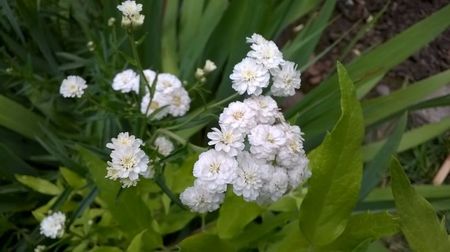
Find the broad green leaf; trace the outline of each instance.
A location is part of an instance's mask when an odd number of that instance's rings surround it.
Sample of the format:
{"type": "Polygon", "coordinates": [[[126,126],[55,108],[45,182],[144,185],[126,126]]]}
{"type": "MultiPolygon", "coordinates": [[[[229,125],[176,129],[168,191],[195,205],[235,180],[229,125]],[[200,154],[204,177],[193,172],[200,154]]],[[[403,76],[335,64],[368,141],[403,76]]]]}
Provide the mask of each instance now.
{"type": "Polygon", "coordinates": [[[4,96],[0,95],[0,125],[18,133],[26,137],[33,139],[36,137],[42,136],[42,132],[40,126],[40,124],[44,122],[42,118],[14,101],[4,96]]]}
{"type": "Polygon", "coordinates": [[[320,249],[322,251],[352,251],[362,244],[370,243],[383,237],[394,235],[399,232],[399,226],[395,217],[387,212],[381,212],[379,213],[362,213],[351,216],[344,232],[332,243],[325,247],[320,249]]]}
{"type": "Polygon", "coordinates": [[[80,188],[86,184],[86,180],[74,172],[69,169],[64,167],[60,167],[60,172],[62,176],[67,183],[74,188],[80,188]]]}
{"type": "Polygon", "coordinates": [[[110,246],[98,246],[94,248],[88,251],[92,252],[121,252],[123,251],[119,248],[110,246]]]}
{"type": "Polygon", "coordinates": [[[242,198],[231,193],[226,197],[225,201],[221,207],[219,213],[219,217],[217,221],[217,228],[218,234],[220,238],[225,239],[231,238],[239,234],[243,230],[245,226],[253,220],[260,214],[262,210],[256,203],[244,201],[242,198]]]}
{"type": "Polygon", "coordinates": [[[153,251],[157,248],[162,246],[162,239],[160,234],[158,234],[152,230],[145,229],[134,237],[131,242],[126,251],[129,252],[153,251]]]}
{"type": "Polygon", "coordinates": [[[298,221],[294,221],[284,226],[282,230],[276,235],[282,236],[281,240],[271,243],[268,248],[267,252],[290,251],[297,251],[299,252],[304,251],[308,251],[310,245],[308,241],[300,230],[299,227],[298,221]]]}
{"type": "Polygon", "coordinates": [[[177,65],[178,61],[178,57],[177,50],[173,49],[177,46],[176,36],[177,36],[176,30],[177,22],[178,15],[177,17],[178,6],[179,2],[177,0],[167,2],[166,11],[164,18],[164,31],[163,33],[161,53],[162,55],[161,62],[162,60],[162,71],[172,73],[177,75],[179,73],[179,69],[177,65]]]}
{"type": "Polygon", "coordinates": [[[370,191],[375,188],[385,174],[389,166],[390,158],[396,151],[400,142],[403,133],[406,127],[407,119],[407,114],[405,113],[399,120],[396,127],[394,131],[387,141],[364,170],[363,175],[362,183],[360,193],[360,200],[367,196],[370,191]]]}
{"type": "MultiPolygon", "coordinates": [[[[435,123],[431,123],[411,130],[404,133],[402,137],[399,145],[396,152],[402,152],[427,141],[441,134],[450,128],[450,118],[446,118],[439,122],[435,123]]],[[[382,147],[386,143],[386,139],[371,143],[363,146],[363,157],[364,161],[368,161],[373,159],[376,154],[382,147]]]]}
{"type": "Polygon", "coordinates": [[[160,228],[159,226],[160,233],[165,234],[167,234],[175,232],[182,229],[183,228],[193,219],[198,215],[184,209],[182,209],[178,206],[173,204],[169,210],[169,214],[162,216],[162,217],[159,223],[160,228]]]}
{"type": "Polygon", "coordinates": [[[353,208],[358,198],[362,172],[361,145],[364,129],[361,108],[356,96],[353,84],[343,66],[338,62],[338,72],[341,89],[341,117],[332,132],[327,136],[321,145],[309,154],[312,176],[309,181],[309,188],[301,206],[299,221],[300,227],[303,233],[314,246],[321,246],[330,243],[340,235],[344,230],[353,208]]]}
{"type": "Polygon", "coordinates": [[[24,175],[15,175],[16,179],[21,183],[29,187],[35,191],[39,192],[43,194],[52,195],[58,195],[63,191],[54,184],[46,180],[36,177],[24,175]]]}
{"type": "Polygon", "coordinates": [[[185,157],[183,163],[180,165],[175,165],[168,163],[165,169],[165,176],[167,183],[167,185],[171,188],[174,193],[180,193],[193,184],[194,180],[192,174],[193,166],[195,162],[199,159],[197,154],[190,154],[189,156],[185,157]]]}
{"type": "Polygon", "coordinates": [[[432,94],[437,90],[450,82],[450,70],[448,70],[410,85],[403,89],[394,92],[388,95],[366,101],[362,103],[364,113],[364,117],[366,125],[369,125],[389,117],[404,110],[409,108],[409,107],[422,101],[432,94]]]}
{"type": "Polygon", "coordinates": [[[450,252],[450,243],[448,237],[448,235],[438,219],[435,211],[431,205],[412,188],[408,178],[404,172],[400,164],[397,160],[392,161],[391,171],[392,183],[391,188],[395,199],[395,203],[400,219],[400,227],[408,242],[411,248],[416,251],[450,252]]]}
{"type": "Polygon", "coordinates": [[[189,237],[183,240],[179,245],[180,251],[187,252],[213,251],[216,252],[229,252],[236,251],[230,244],[220,239],[217,235],[205,233],[200,233],[189,237]]]}

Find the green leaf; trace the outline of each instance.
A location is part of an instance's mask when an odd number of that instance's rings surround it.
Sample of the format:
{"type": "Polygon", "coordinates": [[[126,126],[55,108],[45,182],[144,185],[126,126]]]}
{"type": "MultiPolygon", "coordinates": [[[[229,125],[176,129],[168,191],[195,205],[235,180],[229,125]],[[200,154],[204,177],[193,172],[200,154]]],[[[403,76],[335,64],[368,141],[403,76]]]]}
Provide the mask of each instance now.
{"type": "Polygon", "coordinates": [[[4,145],[5,144],[0,143],[0,159],[2,162],[0,172],[0,178],[6,178],[13,179],[15,174],[36,175],[38,174],[36,169],[35,169],[25,162],[15,154],[13,150],[4,145]]]}
{"type": "Polygon", "coordinates": [[[98,246],[94,248],[88,251],[92,252],[121,252],[123,251],[119,248],[110,246],[98,246]]]}
{"type": "Polygon", "coordinates": [[[380,239],[380,238],[393,235],[399,232],[399,226],[395,217],[386,212],[382,212],[378,213],[362,213],[351,216],[344,232],[331,244],[320,249],[324,251],[352,251],[362,244],[380,239]]]}
{"type": "Polygon", "coordinates": [[[60,172],[62,176],[67,183],[74,188],[79,188],[83,187],[86,183],[86,180],[74,172],[69,169],[64,167],[60,167],[60,172]]]}
{"type": "Polygon", "coordinates": [[[15,175],[16,179],[21,183],[29,187],[35,191],[39,192],[43,194],[52,195],[59,195],[62,191],[62,190],[52,183],[46,180],[36,177],[24,175],[15,175]]]}
{"type": "Polygon", "coordinates": [[[364,171],[363,175],[362,184],[360,192],[360,200],[366,197],[373,188],[375,188],[385,174],[390,162],[391,155],[395,153],[399,145],[401,138],[406,126],[407,120],[407,114],[405,113],[399,120],[396,127],[394,131],[387,141],[376,155],[372,161],[368,164],[364,171]]]}
{"type": "Polygon", "coordinates": [[[31,139],[33,139],[36,137],[42,136],[42,132],[39,124],[43,123],[43,119],[39,116],[12,100],[4,96],[0,95],[0,125],[31,139]]]}
{"type": "Polygon", "coordinates": [[[391,171],[392,183],[391,188],[395,199],[395,203],[400,219],[400,227],[410,246],[415,251],[422,251],[445,252],[450,251],[450,244],[447,233],[445,231],[436,215],[436,213],[431,205],[412,188],[408,178],[404,172],[400,164],[397,160],[392,161],[391,171]]]}
{"type": "Polygon", "coordinates": [[[217,235],[205,233],[201,233],[189,237],[183,240],[179,245],[180,251],[187,252],[211,251],[218,252],[229,252],[236,251],[230,244],[220,239],[217,235]]]}
{"type": "Polygon", "coordinates": [[[283,237],[279,241],[269,244],[268,252],[289,251],[308,251],[309,247],[309,243],[306,239],[302,232],[300,231],[298,221],[294,221],[284,226],[282,230],[278,233],[283,237]]]}
{"type": "Polygon", "coordinates": [[[255,203],[246,202],[242,198],[230,193],[225,200],[224,204],[221,207],[219,213],[219,217],[217,221],[217,228],[218,234],[220,238],[225,239],[231,238],[238,234],[243,230],[245,226],[257,217],[262,211],[260,207],[255,203]]]}
{"type": "Polygon", "coordinates": [[[149,251],[153,251],[157,248],[162,246],[162,240],[161,235],[158,234],[152,230],[145,229],[134,237],[127,249],[127,252],[134,252],[149,251]]]}
{"type": "Polygon", "coordinates": [[[341,91],[341,117],[333,130],[325,139],[321,145],[309,154],[312,176],[309,182],[309,189],[301,206],[299,222],[301,230],[312,244],[321,246],[331,242],[339,236],[344,230],[353,208],[358,198],[362,172],[361,145],[364,132],[362,112],[354,90],[353,84],[343,66],[338,62],[337,66],[341,91]]]}

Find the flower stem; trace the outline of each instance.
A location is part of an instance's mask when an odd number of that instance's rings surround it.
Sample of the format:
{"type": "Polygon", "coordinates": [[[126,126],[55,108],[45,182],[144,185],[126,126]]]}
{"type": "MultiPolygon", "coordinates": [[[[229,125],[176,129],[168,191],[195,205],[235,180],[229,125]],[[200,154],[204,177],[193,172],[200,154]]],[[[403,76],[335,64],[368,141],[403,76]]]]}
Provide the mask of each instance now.
{"type": "Polygon", "coordinates": [[[181,208],[186,210],[187,209],[182,203],[179,199],[179,198],[175,196],[175,195],[167,186],[165,182],[164,177],[160,175],[156,175],[154,178],[155,183],[159,186],[162,191],[176,204],[181,208]]]}

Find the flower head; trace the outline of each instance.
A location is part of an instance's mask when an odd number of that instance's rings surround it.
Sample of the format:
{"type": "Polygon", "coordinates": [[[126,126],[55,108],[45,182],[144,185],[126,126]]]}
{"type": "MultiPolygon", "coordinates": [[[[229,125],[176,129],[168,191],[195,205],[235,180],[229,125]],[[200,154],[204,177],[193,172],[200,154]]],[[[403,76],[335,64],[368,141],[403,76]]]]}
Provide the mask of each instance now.
{"type": "Polygon", "coordinates": [[[252,50],[247,54],[247,56],[254,59],[259,63],[263,65],[266,69],[270,69],[278,67],[283,61],[283,56],[281,52],[273,41],[269,41],[265,39],[260,35],[254,33],[251,38],[247,38],[247,40],[251,45],[252,50]]]}
{"type": "Polygon", "coordinates": [[[122,12],[122,26],[127,27],[137,27],[142,25],[144,21],[145,16],[139,13],[142,11],[142,4],[138,4],[137,5],[135,1],[126,0],[121,4],[117,6],[117,9],[122,12]]]}
{"type": "Polygon", "coordinates": [[[168,156],[174,149],[174,146],[172,142],[166,137],[162,136],[159,136],[155,139],[154,144],[157,150],[160,154],[164,156],[168,156]]]}
{"type": "Polygon", "coordinates": [[[232,88],[236,90],[240,94],[246,93],[249,95],[259,95],[262,93],[262,89],[268,86],[269,84],[270,75],[268,71],[264,66],[260,64],[255,60],[251,58],[244,58],[241,62],[235,65],[232,74],[229,76],[232,81],[232,88]]]}
{"type": "Polygon", "coordinates": [[[54,212],[54,213],[46,217],[41,221],[40,226],[40,233],[45,236],[54,239],[62,237],[64,233],[66,217],[64,213],[60,212],[54,212]]]}
{"type": "Polygon", "coordinates": [[[257,158],[270,160],[274,160],[276,155],[281,147],[285,144],[286,140],[285,134],[281,127],[277,125],[268,125],[260,124],[255,127],[251,132],[248,137],[250,145],[250,152],[256,156],[257,158]]]}
{"type": "Polygon", "coordinates": [[[297,66],[292,62],[286,61],[280,65],[282,66],[270,70],[273,75],[273,84],[271,87],[271,93],[275,96],[291,96],[295,94],[295,90],[300,88],[301,82],[301,76],[300,71],[297,70],[297,66]]]}
{"type": "Polygon", "coordinates": [[[208,59],[208,61],[207,59],[203,68],[204,73],[207,74],[215,70],[216,70],[217,67],[215,63],[212,61],[208,59]]]}
{"type": "Polygon", "coordinates": [[[140,79],[138,74],[132,70],[131,69],[127,69],[117,74],[116,75],[113,80],[112,87],[114,90],[119,91],[123,93],[128,93],[132,91],[136,92],[134,93],[139,93],[139,87],[140,79]]]}
{"type": "Polygon", "coordinates": [[[194,186],[186,188],[185,191],[180,194],[180,198],[182,203],[190,208],[194,212],[202,213],[211,212],[217,210],[224,199],[224,193],[211,192],[204,184],[199,183],[195,183],[194,186]]]}
{"type": "Polygon", "coordinates": [[[134,148],[138,148],[143,144],[142,140],[139,139],[132,135],[131,135],[127,132],[122,132],[118,134],[117,138],[113,138],[111,139],[111,143],[106,143],[106,147],[113,150],[131,147],[134,148]]]}
{"type": "Polygon", "coordinates": [[[71,75],[62,81],[60,88],[60,93],[63,97],[68,98],[76,97],[79,98],[84,94],[84,90],[87,88],[86,81],[82,78],[79,76],[71,75]]]}
{"type": "Polygon", "coordinates": [[[207,133],[207,137],[211,140],[207,143],[210,145],[215,145],[215,150],[224,152],[231,156],[236,156],[239,152],[243,150],[245,146],[244,143],[244,135],[237,129],[231,128],[221,127],[221,129],[216,128],[212,128],[212,132],[207,133]]]}
{"type": "Polygon", "coordinates": [[[222,112],[219,117],[219,123],[222,127],[227,128],[236,129],[242,132],[242,133],[246,133],[250,131],[256,124],[255,117],[255,113],[249,106],[242,102],[237,101],[229,104],[222,112]]]}
{"type": "Polygon", "coordinates": [[[245,105],[246,104],[254,111],[256,115],[255,119],[258,123],[259,124],[273,124],[275,121],[279,116],[279,109],[275,100],[269,96],[254,96],[244,100],[245,105]]]}
{"type": "Polygon", "coordinates": [[[150,103],[150,93],[147,93],[143,98],[141,102],[141,113],[149,116],[151,115],[156,119],[160,119],[168,115],[168,109],[164,107],[169,105],[169,101],[165,95],[159,92],[156,92],[150,103]]]}
{"type": "Polygon", "coordinates": [[[191,100],[186,90],[182,87],[178,87],[171,92],[167,94],[168,104],[169,104],[168,109],[168,113],[176,117],[185,115],[189,109],[191,100]]]}

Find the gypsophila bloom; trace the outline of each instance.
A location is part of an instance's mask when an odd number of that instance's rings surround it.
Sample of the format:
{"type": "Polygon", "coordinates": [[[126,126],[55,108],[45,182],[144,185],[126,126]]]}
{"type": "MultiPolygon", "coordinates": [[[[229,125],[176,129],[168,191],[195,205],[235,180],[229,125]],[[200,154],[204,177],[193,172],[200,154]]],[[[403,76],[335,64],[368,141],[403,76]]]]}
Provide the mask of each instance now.
{"type": "Polygon", "coordinates": [[[259,95],[262,93],[262,89],[269,85],[270,74],[266,68],[253,59],[249,58],[245,58],[239,63],[235,65],[232,74],[229,76],[232,81],[232,88],[240,94],[246,93],[249,95],[259,95]]]}
{"type": "Polygon", "coordinates": [[[136,92],[134,93],[139,93],[139,85],[140,79],[138,74],[132,70],[131,69],[127,69],[117,74],[116,75],[113,80],[112,87],[115,91],[119,91],[123,93],[128,93],[132,91],[136,92]]]}
{"type": "Polygon", "coordinates": [[[288,183],[289,179],[286,170],[282,168],[276,167],[272,167],[271,175],[265,184],[261,191],[260,198],[256,200],[262,203],[269,203],[274,202],[281,198],[286,192],[288,188],[288,183]]]}
{"type": "Polygon", "coordinates": [[[195,78],[198,80],[202,82],[206,81],[205,74],[204,70],[200,68],[197,68],[195,74],[195,78]]]}
{"type": "Polygon", "coordinates": [[[270,125],[260,124],[254,128],[251,132],[248,137],[250,145],[250,152],[256,156],[257,158],[270,160],[274,160],[277,153],[280,148],[286,143],[286,139],[285,134],[281,127],[277,125],[274,126],[270,125]]]}
{"type": "Polygon", "coordinates": [[[141,104],[141,113],[146,114],[149,116],[151,115],[156,119],[161,119],[167,115],[168,113],[167,106],[165,109],[164,107],[169,105],[169,102],[166,96],[160,92],[156,92],[151,101],[150,103],[150,93],[147,93],[143,98],[141,104]],[[156,114],[153,113],[156,112],[156,114]]]}
{"type": "Polygon", "coordinates": [[[117,6],[117,9],[122,12],[122,26],[127,27],[137,27],[142,25],[144,21],[145,16],[139,13],[142,11],[142,4],[138,4],[137,5],[135,1],[126,0],[121,4],[117,6]]]}
{"type": "Polygon", "coordinates": [[[255,117],[255,113],[249,106],[242,102],[236,101],[238,102],[233,102],[228,105],[223,111],[219,117],[219,123],[222,127],[236,129],[244,133],[246,133],[256,125],[255,117]]]}
{"type": "Polygon", "coordinates": [[[245,146],[244,141],[244,135],[237,129],[231,128],[221,127],[221,129],[216,128],[212,128],[212,132],[208,132],[207,136],[211,141],[208,142],[209,145],[215,145],[215,150],[224,152],[231,156],[236,156],[239,152],[243,150],[245,146]]]}
{"type": "Polygon", "coordinates": [[[283,56],[281,52],[273,41],[269,41],[265,39],[260,35],[256,34],[253,34],[252,37],[246,39],[251,45],[251,51],[246,55],[249,57],[255,59],[258,63],[262,64],[265,68],[270,69],[278,67],[283,61],[283,56]]]}
{"type": "Polygon", "coordinates": [[[309,160],[308,160],[306,156],[301,156],[301,157],[298,161],[297,166],[292,167],[292,168],[287,170],[288,174],[289,182],[289,188],[294,189],[304,182],[311,176],[311,172],[308,167],[309,160]]]}
{"type": "Polygon", "coordinates": [[[44,245],[39,245],[34,248],[34,252],[44,252],[46,250],[46,246],[44,245]]]}
{"type": "Polygon", "coordinates": [[[168,109],[168,113],[175,117],[180,116],[182,116],[186,114],[190,107],[190,103],[191,101],[189,96],[187,92],[183,87],[180,87],[175,89],[167,95],[168,103],[169,104],[168,109]]]}
{"type": "Polygon", "coordinates": [[[67,98],[71,98],[75,97],[79,98],[84,94],[84,90],[87,88],[86,81],[82,78],[79,76],[71,75],[62,81],[60,88],[60,93],[63,97],[67,98]]]}
{"type": "Polygon", "coordinates": [[[40,224],[40,233],[45,236],[53,239],[60,238],[62,237],[64,233],[66,217],[64,213],[60,212],[54,212],[48,216],[43,219],[40,224]]]}
{"type": "Polygon", "coordinates": [[[237,158],[239,166],[236,177],[232,184],[233,184],[233,191],[236,195],[241,196],[247,201],[255,201],[258,197],[260,193],[261,189],[264,185],[264,181],[268,180],[271,175],[270,171],[270,166],[263,160],[257,159],[253,157],[250,153],[246,152],[242,152],[237,158]]]}
{"type": "Polygon", "coordinates": [[[207,59],[203,68],[204,73],[207,74],[208,74],[213,71],[216,70],[217,67],[214,62],[208,59],[208,61],[207,59]]]}
{"type": "Polygon", "coordinates": [[[295,94],[295,90],[300,88],[301,82],[301,73],[297,68],[296,64],[292,62],[287,61],[281,64],[281,68],[275,68],[270,71],[273,75],[273,84],[271,87],[271,93],[275,96],[291,96],[295,94]]]}
{"type": "Polygon", "coordinates": [[[168,156],[174,149],[174,146],[172,142],[166,137],[162,136],[159,136],[155,139],[154,144],[157,150],[160,154],[164,156],[168,156]]]}
{"type": "Polygon", "coordinates": [[[209,150],[200,154],[198,161],[194,164],[193,175],[201,181],[205,183],[205,187],[212,191],[218,192],[222,192],[226,189],[226,185],[232,182],[236,175],[237,163],[236,159],[225,154],[225,153],[214,150],[209,150]]]}
{"type": "Polygon", "coordinates": [[[305,153],[303,147],[303,141],[302,134],[303,134],[298,126],[291,126],[283,123],[282,128],[285,133],[286,137],[286,144],[281,147],[277,155],[277,163],[282,166],[288,169],[297,166],[302,163],[305,157],[305,153]]]}
{"type": "Polygon", "coordinates": [[[110,156],[112,160],[107,162],[108,165],[106,178],[113,180],[118,180],[122,183],[122,187],[126,187],[135,186],[139,180],[139,175],[148,178],[153,176],[153,171],[149,165],[150,160],[143,150],[139,148],[142,144],[142,140],[138,139],[126,132],[124,133],[120,133],[118,137],[112,139],[112,142],[107,144],[108,148],[112,149],[110,156]]]}
{"type": "Polygon", "coordinates": [[[273,124],[275,121],[279,116],[279,109],[275,100],[269,96],[255,96],[244,100],[244,104],[248,105],[255,113],[258,124],[273,124]]]}
{"type": "Polygon", "coordinates": [[[181,82],[175,75],[168,73],[162,73],[158,75],[156,90],[165,94],[169,94],[182,87],[182,83],[181,82]]]}
{"type": "Polygon", "coordinates": [[[194,212],[202,213],[211,212],[217,210],[224,199],[224,193],[212,192],[201,183],[195,183],[193,187],[189,187],[185,189],[185,191],[180,194],[180,198],[182,203],[190,208],[194,212]]]}
{"type": "Polygon", "coordinates": [[[145,69],[147,70],[143,70],[144,78],[145,76],[146,80],[150,86],[152,86],[154,81],[155,81],[156,76],[156,72],[154,72],[154,71],[150,69],[145,69]]]}

